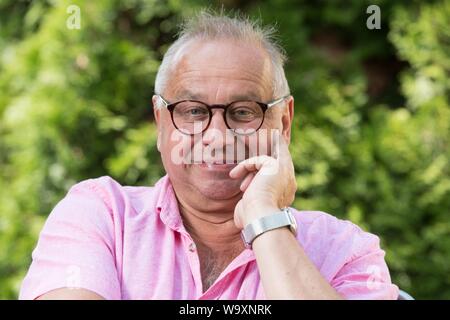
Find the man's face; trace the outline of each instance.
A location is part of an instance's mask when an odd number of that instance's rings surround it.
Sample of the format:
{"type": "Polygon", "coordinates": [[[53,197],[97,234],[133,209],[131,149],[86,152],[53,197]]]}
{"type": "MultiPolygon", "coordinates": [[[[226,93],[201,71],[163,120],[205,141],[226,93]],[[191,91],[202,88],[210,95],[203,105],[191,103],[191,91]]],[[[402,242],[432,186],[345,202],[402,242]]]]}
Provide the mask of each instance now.
{"type": "MultiPolygon", "coordinates": [[[[165,91],[161,95],[170,103],[190,99],[197,100],[210,104],[225,104],[238,100],[249,100],[265,102],[273,100],[272,92],[271,63],[266,53],[261,49],[228,40],[203,42],[195,41],[188,44],[181,57],[177,59],[176,67],[171,74],[165,91]]],[[[270,145],[270,134],[262,138],[257,133],[249,136],[233,137],[227,129],[223,116],[223,109],[214,109],[209,127],[203,134],[191,136],[180,133],[172,123],[170,112],[165,108],[155,110],[155,116],[158,126],[158,146],[165,169],[169,175],[173,185],[199,192],[206,198],[216,200],[231,199],[239,193],[240,181],[232,180],[228,174],[234,165],[218,165],[202,163],[211,161],[211,155],[216,159],[222,159],[226,162],[244,160],[236,153],[237,143],[246,149],[245,159],[249,155],[248,147],[257,140],[266,139],[266,145],[270,145]],[[199,163],[179,163],[180,151],[182,157],[195,158],[199,163]]],[[[283,101],[277,106],[269,109],[266,113],[261,129],[278,129],[283,131],[284,124],[283,116],[290,118],[283,101]]],[[[154,96],[152,101],[156,106],[158,97],[154,96]]],[[[284,132],[289,135],[289,127],[284,132]]],[[[269,148],[265,153],[271,152],[269,148]]],[[[290,127],[290,119],[287,126],[290,127]]]]}

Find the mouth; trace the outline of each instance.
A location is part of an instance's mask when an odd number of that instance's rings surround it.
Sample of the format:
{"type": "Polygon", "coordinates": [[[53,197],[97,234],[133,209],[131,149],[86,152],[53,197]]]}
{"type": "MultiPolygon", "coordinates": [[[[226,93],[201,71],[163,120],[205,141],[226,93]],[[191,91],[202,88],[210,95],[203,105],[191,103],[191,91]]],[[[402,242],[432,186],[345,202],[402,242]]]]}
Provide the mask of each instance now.
{"type": "Polygon", "coordinates": [[[200,167],[207,170],[215,170],[213,171],[220,170],[230,170],[236,166],[238,164],[236,163],[232,163],[214,162],[207,162],[203,161],[203,162],[199,164],[200,167]]]}

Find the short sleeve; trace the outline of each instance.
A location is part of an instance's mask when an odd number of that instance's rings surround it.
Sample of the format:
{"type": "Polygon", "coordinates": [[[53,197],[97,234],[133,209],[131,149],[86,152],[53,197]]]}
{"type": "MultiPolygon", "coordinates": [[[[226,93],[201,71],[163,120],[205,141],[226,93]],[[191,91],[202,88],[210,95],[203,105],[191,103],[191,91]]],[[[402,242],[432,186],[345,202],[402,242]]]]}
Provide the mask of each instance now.
{"type": "Polygon", "coordinates": [[[40,234],[37,245],[32,254],[32,263],[22,284],[19,299],[35,299],[52,290],[62,288],[83,288],[94,292],[107,299],[121,299],[120,283],[116,269],[115,234],[114,221],[110,210],[102,198],[96,193],[95,184],[91,179],[73,186],[66,197],[57,204],[50,214],[40,234]]]}
{"type": "Polygon", "coordinates": [[[331,283],[337,292],[347,299],[368,300],[397,299],[398,295],[398,287],[392,283],[387,265],[384,258],[385,253],[380,247],[378,237],[372,234],[363,231],[357,227],[353,226],[354,231],[351,238],[351,254],[349,259],[336,274],[331,283]]]}

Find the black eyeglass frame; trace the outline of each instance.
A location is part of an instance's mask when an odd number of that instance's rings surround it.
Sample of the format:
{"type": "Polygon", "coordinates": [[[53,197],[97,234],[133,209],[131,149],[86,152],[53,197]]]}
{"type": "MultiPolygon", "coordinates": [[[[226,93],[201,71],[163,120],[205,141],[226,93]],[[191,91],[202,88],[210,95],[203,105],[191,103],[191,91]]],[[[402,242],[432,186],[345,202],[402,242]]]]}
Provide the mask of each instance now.
{"type": "MultiPolygon", "coordinates": [[[[240,102],[247,102],[252,100],[239,100],[231,102],[227,104],[218,104],[210,105],[204,102],[197,100],[192,100],[188,99],[186,100],[182,100],[172,103],[170,103],[159,94],[156,94],[163,103],[170,113],[172,122],[174,126],[177,130],[183,134],[189,135],[193,135],[200,134],[206,131],[209,127],[213,114],[211,109],[220,109],[224,110],[223,114],[223,118],[226,125],[228,129],[232,130],[236,134],[240,133],[236,133],[235,129],[231,128],[230,127],[227,121],[226,116],[227,109],[233,104],[240,102]],[[178,128],[174,121],[173,112],[176,106],[183,102],[196,102],[201,104],[207,107],[209,114],[209,118],[208,123],[202,131],[198,133],[188,133],[184,132],[178,128]]],[[[251,101],[258,104],[261,108],[263,115],[260,126],[250,134],[257,132],[261,127],[264,122],[265,116],[266,111],[270,108],[276,105],[284,100],[290,96],[290,94],[266,103],[255,101],[251,101]]]]}

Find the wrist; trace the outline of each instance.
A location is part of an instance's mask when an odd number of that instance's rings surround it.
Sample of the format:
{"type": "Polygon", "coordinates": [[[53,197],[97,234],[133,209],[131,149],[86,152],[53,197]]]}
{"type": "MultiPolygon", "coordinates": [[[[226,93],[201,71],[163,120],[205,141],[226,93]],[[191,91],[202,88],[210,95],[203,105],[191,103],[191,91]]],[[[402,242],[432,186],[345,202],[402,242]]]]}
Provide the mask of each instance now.
{"type": "Polygon", "coordinates": [[[267,232],[285,227],[289,227],[290,231],[295,235],[297,234],[297,224],[295,218],[290,211],[289,208],[284,208],[281,210],[275,209],[275,211],[270,211],[270,214],[262,215],[258,218],[254,220],[249,222],[244,228],[241,233],[242,238],[246,247],[247,248],[251,248],[252,242],[258,237],[263,234],[267,232]]]}
{"type": "Polygon", "coordinates": [[[260,204],[253,206],[249,206],[244,214],[244,216],[242,220],[244,229],[248,224],[249,224],[256,220],[261,218],[267,216],[280,212],[281,209],[276,206],[277,205],[269,204],[260,204]]]}

